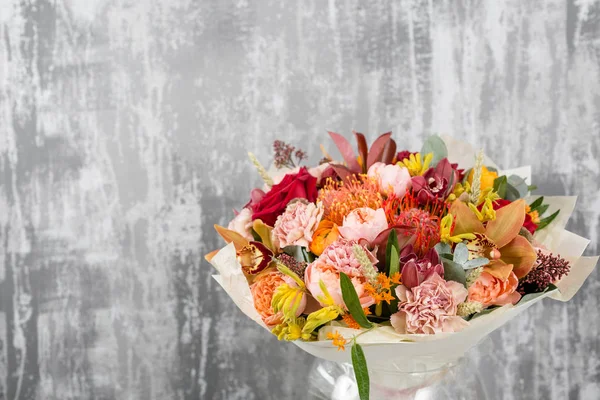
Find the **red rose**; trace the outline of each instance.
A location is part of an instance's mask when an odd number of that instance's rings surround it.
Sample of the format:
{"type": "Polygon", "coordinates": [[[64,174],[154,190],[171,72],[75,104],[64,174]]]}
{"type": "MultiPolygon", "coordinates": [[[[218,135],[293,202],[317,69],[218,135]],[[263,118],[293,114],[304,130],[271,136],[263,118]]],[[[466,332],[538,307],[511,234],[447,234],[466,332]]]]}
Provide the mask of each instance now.
{"type": "MultiPolygon", "coordinates": [[[[534,223],[530,214],[526,212],[525,220],[523,224],[523,227],[527,229],[531,234],[534,234],[538,226],[538,225],[534,223]]],[[[494,210],[497,210],[511,203],[511,201],[503,199],[498,199],[493,202],[493,206],[494,210]]]]}
{"type": "Polygon", "coordinates": [[[306,199],[311,202],[316,201],[318,193],[317,188],[317,178],[311,175],[304,166],[297,172],[299,173],[286,175],[280,183],[275,185],[258,201],[254,198],[248,205],[253,211],[252,220],[260,219],[266,224],[270,226],[274,226],[277,217],[283,213],[288,205],[293,199],[300,198],[306,199]]]}

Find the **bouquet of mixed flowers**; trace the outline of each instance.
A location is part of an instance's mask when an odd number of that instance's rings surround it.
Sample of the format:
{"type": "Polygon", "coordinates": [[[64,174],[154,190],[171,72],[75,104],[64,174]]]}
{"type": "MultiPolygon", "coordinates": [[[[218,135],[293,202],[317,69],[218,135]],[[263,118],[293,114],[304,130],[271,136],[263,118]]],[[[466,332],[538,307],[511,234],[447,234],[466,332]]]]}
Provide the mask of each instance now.
{"type": "Polygon", "coordinates": [[[251,191],[250,200],[226,228],[216,225],[216,230],[229,245],[206,256],[221,274],[214,276],[243,312],[282,340],[291,341],[315,356],[339,362],[352,361],[361,398],[369,397],[369,369],[372,379],[386,380],[384,371],[397,370],[414,371],[434,369],[457,360],[485,336],[543,297],[567,300],[572,297],[595,266],[598,257],[581,257],[589,241],[563,230],[576,202],[572,197],[532,197],[529,166],[503,172],[481,152],[450,138],[428,137],[420,152],[398,151],[390,132],[378,137],[369,149],[363,134],[355,133],[359,152],[341,135],[329,132],[344,161],[338,163],[322,148],[324,157],[317,167],[299,166],[307,154],[278,140],[274,143],[274,165],[268,172],[251,153],[250,157],[265,183],[264,188],[251,191]],[[350,352],[336,352],[349,346],[350,352]]]}

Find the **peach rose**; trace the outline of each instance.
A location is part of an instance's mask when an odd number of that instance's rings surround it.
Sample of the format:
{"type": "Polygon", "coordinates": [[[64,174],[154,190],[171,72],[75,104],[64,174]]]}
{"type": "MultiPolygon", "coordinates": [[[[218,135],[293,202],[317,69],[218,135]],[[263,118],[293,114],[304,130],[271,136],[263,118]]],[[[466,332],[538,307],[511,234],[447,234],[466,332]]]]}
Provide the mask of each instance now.
{"type": "Polygon", "coordinates": [[[381,193],[385,195],[389,195],[393,193],[397,196],[400,197],[404,196],[411,183],[411,177],[408,169],[403,166],[392,164],[388,165],[381,162],[375,162],[369,169],[367,175],[370,177],[374,177],[379,183],[381,193]]]}
{"type": "Polygon", "coordinates": [[[468,300],[482,303],[485,308],[492,305],[502,306],[508,304],[515,304],[520,300],[521,296],[516,290],[519,282],[514,272],[511,272],[507,279],[503,280],[494,276],[489,273],[484,271],[480,275],[474,283],[468,288],[468,300]]]}
{"type": "Polygon", "coordinates": [[[351,240],[356,240],[365,239],[371,244],[379,234],[388,228],[387,218],[386,217],[385,212],[382,208],[375,210],[365,207],[353,210],[344,218],[343,225],[339,229],[340,234],[346,239],[351,240]]]}
{"type": "MultiPolygon", "coordinates": [[[[311,263],[305,271],[305,282],[308,290],[317,301],[323,296],[323,292],[320,287],[320,282],[322,281],[336,304],[346,309],[341,290],[340,279],[340,274],[334,266],[315,263],[311,263]]],[[[374,304],[374,300],[371,296],[367,294],[364,285],[367,280],[363,277],[358,276],[354,277],[350,277],[357,294],[362,307],[365,308],[374,304]]],[[[326,306],[321,301],[321,306],[326,306]]]]}
{"type": "MultiPolygon", "coordinates": [[[[283,312],[275,313],[271,305],[274,294],[279,286],[286,284],[293,286],[297,286],[293,281],[278,271],[271,271],[258,276],[250,287],[254,305],[264,323],[269,327],[273,327],[283,322],[283,312]]],[[[301,315],[306,305],[306,296],[302,295],[298,309],[297,316],[301,315]]]]}

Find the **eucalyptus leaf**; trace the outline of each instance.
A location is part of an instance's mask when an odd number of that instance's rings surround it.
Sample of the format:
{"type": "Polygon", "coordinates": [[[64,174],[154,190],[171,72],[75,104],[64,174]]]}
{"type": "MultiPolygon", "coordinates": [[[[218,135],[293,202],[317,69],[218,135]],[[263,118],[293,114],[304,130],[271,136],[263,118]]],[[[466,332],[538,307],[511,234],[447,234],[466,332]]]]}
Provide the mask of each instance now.
{"type": "Polygon", "coordinates": [[[475,268],[486,265],[489,263],[489,259],[485,258],[481,257],[483,258],[477,258],[472,260],[468,260],[467,262],[463,264],[463,268],[466,270],[475,268]]]}
{"type": "Polygon", "coordinates": [[[459,264],[463,264],[467,262],[468,260],[469,255],[469,251],[467,247],[464,243],[458,243],[455,248],[454,252],[453,261],[459,264]]]}
{"type": "Polygon", "coordinates": [[[504,198],[510,201],[515,201],[521,198],[521,196],[518,190],[513,186],[509,183],[507,183],[506,186],[506,194],[504,198]]]}
{"type": "Polygon", "coordinates": [[[351,353],[352,363],[359,392],[360,400],[369,400],[370,386],[370,382],[368,369],[365,355],[362,348],[359,344],[355,342],[352,346],[351,353]]]}
{"type": "Polygon", "coordinates": [[[444,279],[458,282],[464,285],[466,284],[466,276],[465,271],[461,265],[453,261],[448,260],[444,258],[442,258],[444,269],[444,279]]]}
{"type": "Polygon", "coordinates": [[[521,298],[517,304],[519,304],[520,305],[533,300],[541,296],[558,289],[555,285],[551,284],[544,290],[544,291],[536,293],[530,293],[523,296],[521,298]]]}
{"type": "Polygon", "coordinates": [[[372,327],[372,324],[368,320],[365,315],[359,299],[355,289],[350,278],[344,273],[340,271],[340,284],[343,298],[344,302],[350,313],[357,323],[362,327],[368,329],[372,327]]]}
{"type": "Polygon", "coordinates": [[[444,254],[451,254],[451,246],[446,243],[440,242],[435,245],[434,248],[436,251],[440,256],[444,254]]]}
{"type": "Polygon", "coordinates": [[[448,153],[447,148],[443,140],[437,135],[432,135],[427,138],[424,143],[421,150],[421,156],[423,157],[429,153],[433,153],[433,158],[430,166],[432,167],[436,166],[439,161],[447,157],[448,153]]]}
{"type": "Polygon", "coordinates": [[[516,175],[510,175],[508,178],[508,184],[513,187],[517,190],[519,194],[519,198],[522,198],[527,196],[529,189],[528,191],[528,186],[524,179],[516,175]]]}

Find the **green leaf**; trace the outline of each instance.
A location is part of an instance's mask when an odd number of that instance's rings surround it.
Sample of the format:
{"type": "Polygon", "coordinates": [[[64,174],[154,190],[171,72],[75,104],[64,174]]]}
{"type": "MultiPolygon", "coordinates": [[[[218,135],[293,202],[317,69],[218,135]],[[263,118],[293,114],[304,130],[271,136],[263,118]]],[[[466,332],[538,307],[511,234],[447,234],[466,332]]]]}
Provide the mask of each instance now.
{"type": "Polygon", "coordinates": [[[498,306],[492,306],[480,312],[473,315],[470,319],[471,320],[484,315],[488,314],[492,312],[496,309],[500,307],[498,306]]]}
{"type": "Polygon", "coordinates": [[[505,199],[509,200],[510,201],[515,201],[521,198],[521,196],[518,190],[513,186],[509,183],[507,183],[506,186],[506,194],[505,199]]]}
{"type": "Polygon", "coordinates": [[[434,248],[438,254],[439,255],[447,254],[451,254],[452,253],[451,248],[451,246],[446,243],[440,242],[435,245],[434,248]]]}
{"type": "Polygon", "coordinates": [[[442,258],[444,269],[444,279],[458,282],[464,285],[466,284],[466,276],[465,271],[461,265],[453,261],[448,260],[444,258],[442,258]]]}
{"type": "Polygon", "coordinates": [[[537,211],[539,216],[541,217],[547,210],[549,208],[549,204],[544,204],[538,207],[534,210],[531,211],[537,211]]]}
{"type": "Polygon", "coordinates": [[[550,292],[558,289],[554,284],[550,284],[544,291],[536,293],[530,293],[523,296],[521,298],[517,304],[519,305],[530,301],[541,296],[550,292]]]}
{"type": "Polygon", "coordinates": [[[250,230],[250,231],[255,241],[262,242],[262,240],[260,236],[252,227],[250,230]]]}
{"type": "Polygon", "coordinates": [[[350,278],[344,273],[340,271],[340,284],[342,292],[343,299],[345,304],[349,311],[352,316],[360,326],[367,329],[372,327],[372,324],[368,320],[364,313],[357,294],[355,289],[352,283],[350,278]]]}
{"type": "MultiPolygon", "coordinates": [[[[390,259],[390,264],[389,275],[390,277],[399,272],[399,256],[395,248],[392,248],[390,259]]],[[[395,296],[395,289],[398,285],[392,285],[390,292],[394,294],[394,298],[389,305],[389,309],[391,313],[395,313],[398,309],[398,301],[395,296]]]]}
{"type": "Polygon", "coordinates": [[[421,156],[423,157],[429,153],[433,153],[433,158],[430,166],[433,167],[437,165],[437,163],[448,155],[447,148],[443,140],[437,135],[432,135],[427,138],[424,143],[421,150],[421,156]]]}
{"type": "Polygon", "coordinates": [[[560,210],[557,210],[556,212],[549,216],[541,220],[539,224],[538,223],[538,228],[535,230],[538,231],[542,229],[543,229],[549,225],[556,217],[559,214],[560,210]]]}
{"type": "Polygon", "coordinates": [[[512,175],[508,177],[508,184],[512,186],[517,190],[519,194],[519,198],[522,198],[528,195],[528,186],[524,179],[516,175],[512,175]]]}
{"type": "MultiPolygon", "coordinates": [[[[386,249],[386,260],[388,264],[386,267],[388,272],[391,270],[391,257],[392,249],[395,249],[397,255],[399,256],[400,252],[400,250],[396,231],[393,227],[389,234],[386,249]]],[[[389,274],[391,277],[391,272],[389,274]]]]}
{"type": "Polygon", "coordinates": [[[469,255],[469,251],[467,247],[464,243],[458,243],[455,248],[454,252],[453,261],[459,264],[463,264],[467,262],[468,260],[469,255]]]}
{"type": "Polygon", "coordinates": [[[536,209],[542,205],[543,204],[544,196],[540,196],[540,197],[535,200],[535,201],[530,204],[530,207],[532,211],[536,209]]]}
{"type": "Polygon", "coordinates": [[[315,257],[313,253],[307,251],[305,247],[301,247],[302,251],[302,254],[305,262],[310,263],[312,263],[315,259],[315,257]]]}
{"type": "Polygon", "coordinates": [[[470,260],[463,264],[463,268],[466,270],[475,268],[486,265],[489,263],[489,259],[481,257],[482,258],[478,258],[471,260],[470,260]]]}
{"type": "Polygon", "coordinates": [[[360,400],[369,400],[370,386],[369,374],[366,359],[364,353],[361,346],[355,342],[351,349],[351,355],[353,367],[358,388],[360,400]]]}
{"type": "Polygon", "coordinates": [[[529,185],[528,187],[528,191],[531,192],[532,192],[538,189],[537,185],[529,185]]]}
{"type": "Polygon", "coordinates": [[[507,177],[504,175],[495,179],[494,182],[493,188],[495,192],[497,192],[500,197],[504,199],[506,195],[507,177]]]}

